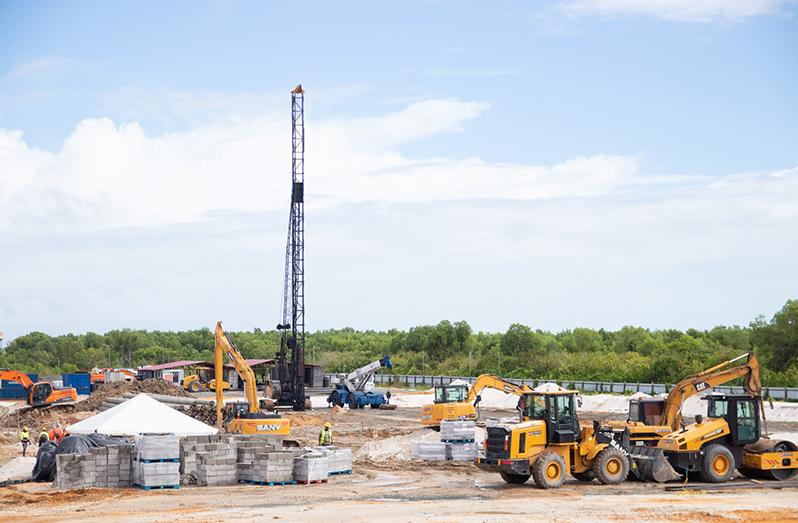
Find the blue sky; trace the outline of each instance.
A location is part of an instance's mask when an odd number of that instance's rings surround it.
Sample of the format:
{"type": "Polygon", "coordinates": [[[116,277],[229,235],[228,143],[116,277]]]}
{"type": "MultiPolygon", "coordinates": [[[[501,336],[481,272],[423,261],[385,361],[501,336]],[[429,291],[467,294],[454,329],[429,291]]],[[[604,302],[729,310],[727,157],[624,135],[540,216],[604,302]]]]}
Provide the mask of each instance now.
{"type": "Polygon", "coordinates": [[[516,322],[547,330],[580,327],[710,328],[719,324],[746,324],[760,313],[769,316],[798,294],[795,239],[798,221],[798,4],[777,0],[565,0],[561,2],[304,2],[300,6],[274,2],[0,2],[0,328],[8,339],[37,329],[52,334],[131,328],[175,330],[211,326],[221,318],[229,329],[271,328],[279,321],[290,173],[290,91],[301,82],[307,91],[307,321],[309,330],[345,327],[386,329],[466,319],[475,330],[502,331],[516,322]]]}

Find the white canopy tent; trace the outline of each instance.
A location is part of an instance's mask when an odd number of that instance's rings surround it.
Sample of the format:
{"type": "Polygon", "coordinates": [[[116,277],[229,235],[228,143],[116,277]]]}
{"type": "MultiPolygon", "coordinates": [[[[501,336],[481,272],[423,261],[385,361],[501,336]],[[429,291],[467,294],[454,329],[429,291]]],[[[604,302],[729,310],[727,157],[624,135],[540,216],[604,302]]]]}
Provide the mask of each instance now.
{"type": "Polygon", "coordinates": [[[134,398],[80,422],[67,427],[68,432],[72,434],[82,434],[97,433],[109,435],[119,435],[134,436],[141,433],[172,433],[178,436],[201,435],[217,434],[217,429],[190,417],[144,394],[139,394],[134,398]]]}

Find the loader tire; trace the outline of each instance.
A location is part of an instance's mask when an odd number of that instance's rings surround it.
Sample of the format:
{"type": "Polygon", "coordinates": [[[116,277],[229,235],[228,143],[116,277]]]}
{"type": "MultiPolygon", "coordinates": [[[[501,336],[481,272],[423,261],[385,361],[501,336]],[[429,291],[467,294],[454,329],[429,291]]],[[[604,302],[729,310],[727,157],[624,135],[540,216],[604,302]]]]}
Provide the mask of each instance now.
{"type": "Polygon", "coordinates": [[[506,483],[511,484],[523,484],[529,479],[530,475],[512,474],[500,471],[500,476],[506,483]]]}
{"type": "Polygon", "coordinates": [[[546,489],[559,488],[565,481],[567,473],[566,469],[565,462],[561,456],[553,452],[543,452],[534,463],[532,467],[532,476],[536,485],[540,488],[546,489]]]}
{"type": "Polygon", "coordinates": [[[620,450],[608,446],[597,455],[592,468],[593,475],[600,483],[610,485],[616,485],[621,483],[627,478],[629,470],[629,464],[627,459],[620,450]]]}
{"type": "Polygon", "coordinates": [[[700,473],[701,479],[706,482],[713,483],[723,483],[730,480],[735,470],[735,460],[730,450],[725,446],[718,444],[712,444],[705,447],[700,473]]]}
{"type": "Polygon", "coordinates": [[[591,471],[586,471],[588,472],[577,473],[579,472],[572,472],[571,475],[576,479],[583,482],[589,482],[593,480],[594,479],[593,475],[591,471]]]}
{"type": "Polygon", "coordinates": [[[199,392],[200,388],[200,383],[197,381],[192,381],[189,385],[189,390],[194,393],[199,392]]]}

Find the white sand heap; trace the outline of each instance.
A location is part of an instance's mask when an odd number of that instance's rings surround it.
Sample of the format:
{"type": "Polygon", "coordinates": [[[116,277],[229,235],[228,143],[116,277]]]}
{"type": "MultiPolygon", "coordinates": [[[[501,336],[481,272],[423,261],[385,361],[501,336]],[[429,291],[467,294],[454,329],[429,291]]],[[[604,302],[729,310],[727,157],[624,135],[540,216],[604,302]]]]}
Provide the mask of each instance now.
{"type": "Polygon", "coordinates": [[[33,456],[17,457],[0,469],[0,481],[3,481],[13,479],[22,479],[31,477],[33,469],[36,463],[36,452],[34,448],[33,456]]]}

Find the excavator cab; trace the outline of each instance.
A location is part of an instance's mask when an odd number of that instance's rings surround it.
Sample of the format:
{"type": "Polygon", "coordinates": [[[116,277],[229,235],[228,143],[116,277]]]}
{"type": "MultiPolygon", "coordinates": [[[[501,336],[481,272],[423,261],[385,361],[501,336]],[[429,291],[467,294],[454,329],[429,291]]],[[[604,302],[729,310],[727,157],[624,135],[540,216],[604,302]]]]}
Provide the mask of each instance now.
{"type": "Polygon", "coordinates": [[[434,402],[437,404],[448,403],[455,403],[464,402],[468,395],[468,386],[464,385],[448,385],[444,386],[435,386],[435,398],[434,402]]]}
{"type": "Polygon", "coordinates": [[[46,382],[41,382],[33,385],[30,392],[30,401],[31,405],[35,405],[46,404],[53,391],[52,383],[46,382]]]}
{"type": "Polygon", "coordinates": [[[629,413],[627,422],[637,423],[641,423],[648,426],[658,425],[665,406],[665,399],[631,399],[629,402],[629,413]]]}
{"type": "Polygon", "coordinates": [[[250,407],[248,402],[231,402],[224,405],[223,417],[225,425],[234,419],[248,418],[250,414],[250,407]]]}

